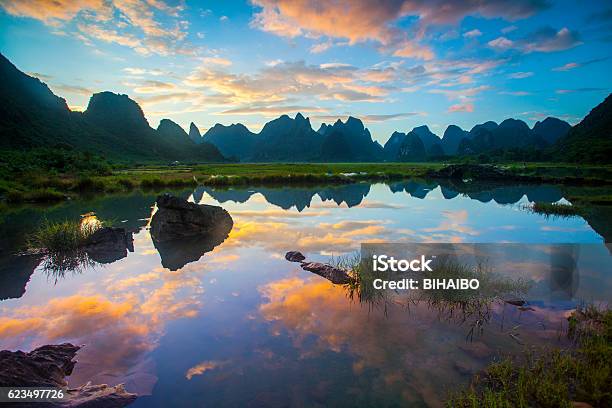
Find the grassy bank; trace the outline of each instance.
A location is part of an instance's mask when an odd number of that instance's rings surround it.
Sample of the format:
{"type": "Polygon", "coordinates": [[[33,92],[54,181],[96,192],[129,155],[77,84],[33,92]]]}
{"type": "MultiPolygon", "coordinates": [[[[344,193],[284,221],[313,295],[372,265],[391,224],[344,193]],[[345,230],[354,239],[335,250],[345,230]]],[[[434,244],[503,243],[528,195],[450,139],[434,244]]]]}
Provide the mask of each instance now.
{"type": "Polygon", "coordinates": [[[99,175],[94,172],[60,173],[49,173],[42,172],[8,175],[0,182],[0,194],[9,202],[50,202],[63,200],[70,196],[91,193],[109,193],[130,191],[134,189],[151,190],[201,185],[214,186],[225,186],[291,184],[345,184],[363,181],[384,181],[423,176],[430,170],[442,166],[437,164],[411,164],[393,163],[389,164],[371,163],[353,163],[347,164],[218,164],[191,166],[158,166],[154,165],[131,168],[122,168],[114,169],[99,175]]]}
{"type": "Polygon", "coordinates": [[[612,310],[600,310],[591,306],[577,309],[568,319],[568,335],[575,343],[575,347],[545,351],[540,353],[528,352],[521,358],[505,358],[488,366],[482,374],[475,377],[469,388],[451,397],[447,403],[447,407],[542,407],[546,408],[581,407],[612,407],[612,310]]]}
{"type": "MultiPolygon", "coordinates": [[[[262,163],[204,164],[189,166],[148,165],[128,168],[120,166],[87,167],[82,157],[78,168],[65,165],[66,159],[62,157],[49,171],[30,167],[12,167],[0,168],[0,197],[9,203],[32,202],[54,202],[85,194],[127,192],[135,189],[156,190],[165,188],[194,187],[198,185],[215,186],[336,184],[344,184],[365,181],[390,181],[411,178],[424,178],[430,173],[445,167],[442,163],[262,163]]],[[[499,165],[510,174],[525,177],[534,177],[535,182],[579,184],[581,179],[586,185],[608,184],[612,178],[612,166],[587,166],[579,168],[573,165],[527,164],[511,164],[499,165]]]]}

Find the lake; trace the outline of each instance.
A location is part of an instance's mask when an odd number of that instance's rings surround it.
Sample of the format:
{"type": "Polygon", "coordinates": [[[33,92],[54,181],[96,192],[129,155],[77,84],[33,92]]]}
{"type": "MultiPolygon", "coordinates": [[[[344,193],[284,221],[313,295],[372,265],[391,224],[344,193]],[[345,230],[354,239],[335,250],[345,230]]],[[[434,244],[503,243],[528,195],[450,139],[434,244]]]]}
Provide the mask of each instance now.
{"type": "Polygon", "coordinates": [[[519,273],[531,283],[527,296],[531,310],[522,311],[501,301],[490,305],[488,318],[473,331],[470,319],[423,301],[403,302],[401,295],[384,304],[361,303],[344,288],[283,259],[286,251],[299,250],[310,260],[323,261],[358,253],[363,242],[517,243],[545,244],[578,243],[609,262],[610,253],[605,246],[601,225],[608,227],[609,219],[557,218],[534,214],[525,208],[532,201],[566,201],[557,186],[482,185],[463,190],[435,183],[408,181],[389,184],[358,184],[316,187],[265,187],[218,189],[204,187],[174,193],[199,203],[222,205],[235,221],[228,238],[198,260],[166,268],[146,228],[157,194],[151,193],[95,197],[47,207],[12,209],[0,215],[1,253],[0,272],[0,349],[27,350],[46,344],[69,342],[83,346],[69,384],[77,386],[86,382],[114,384],[125,383],[127,390],[141,395],[132,406],[440,406],[448,393],[468,384],[472,376],[497,357],[522,353],[527,348],[565,346],[566,315],[581,302],[609,302],[612,295],[611,271],[585,261],[561,281],[547,271],[525,267],[530,261],[525,253],[519,273]],[[59,273],[48,270],[38,255],[18,256],[13,254],[23,248],[26,236],[42,219],[56,220],[73,219],[93,210],[100,219],[134,230],[134,251],[117,261],[59,273]]]}

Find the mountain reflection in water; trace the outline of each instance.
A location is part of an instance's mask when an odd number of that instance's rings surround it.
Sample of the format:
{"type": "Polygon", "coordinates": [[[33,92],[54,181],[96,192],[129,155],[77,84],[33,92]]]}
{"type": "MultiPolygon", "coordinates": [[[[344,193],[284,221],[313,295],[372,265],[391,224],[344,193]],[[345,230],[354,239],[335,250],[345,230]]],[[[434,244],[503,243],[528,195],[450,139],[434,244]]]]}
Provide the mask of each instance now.
{"type": "MultiPolygon", "coordinates": [[[[0,348],[29,350],[39,345],[69,341],[84,345],[69,384],[96,383],[125,383],[127,390],[142,395],[133,406],[205,406],[294,405],[392,405],[439,406],[447,391],[463,383],[500,353],[517,353],[524,349],[507,332],[514,326],[527,347],[562,345],[567,312],[581,301],[610,301],[612,281],[582,250],[569,265],[566,252],[554,253],[544,259],[547,269],[523,256],[513,268],[533,282],[526,297],[534,310],[524,312],[500,303],[492,305],[490,324],[466,342],[469,327],[444,318],[426,302],[390,304],[386,310],[363,306],[347,297],[346,290],[283,260],[288,250],[301,250],[313,261],[329,261],[329,256],[356,252],[362,242],[461,242],[602,243],[602,236],[582,218],[547,218],[521,209],[529,200],[556,202],[563,197],[557,187],[457,184],[411,181],[391,184],[362,184],[312,187],[223,189],[201,188],[174,193],[197,202],[223,206],[234,219],[234,227],[225,241],[184,258],[189,262],[176,271],[166,269],[146,227],[157,194],[140,192],[66,203],[46,209],[30,208],[14,209],[0,217],[0,235],[12,237],[0,243],[0,299],[0,332],[0,348]],[[39,258],[13,255],[22,248],[26,235],[43,220],[76,219],[88,210],[134,231],[134,252],[115,262],[66,277],[54,284],[43,273],[39,258]]],[[[606,248],[600,245],[599,256],[610,256],[606,248]]],[[[169,248],[169,256],[182,256],[169,248]]]]}

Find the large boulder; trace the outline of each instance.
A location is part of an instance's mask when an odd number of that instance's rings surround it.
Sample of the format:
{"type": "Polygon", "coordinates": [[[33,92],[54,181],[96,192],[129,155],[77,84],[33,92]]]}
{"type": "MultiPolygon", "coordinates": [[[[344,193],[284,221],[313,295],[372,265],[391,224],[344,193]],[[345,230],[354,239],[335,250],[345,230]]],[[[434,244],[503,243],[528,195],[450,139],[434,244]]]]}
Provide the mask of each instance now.
{"type": "Polygon", "coordinates": [[[219,206],[205,205],[199,205],[165,193],[157,198],[157,211],[151,220],[150,229],[152,240],[162,259],[162,266],[174,270],[180,269],[187,263],[199,260],[203,254],[210,251],[226,239],[233,226],[233,221],[228,212],[219,206]]]}
{"type": "MultiPolygon", "coordinates": [[[[137,398],[136,394],[126,392],[122,384],[114,386],[85,384],[80,387],[71,389],[67,387],[65,377],[71,374],[76,363],[73,359],[80,348],[69,343],[55,345],[46,345],[29,352],[1,350],[0,355],[0,387],[46,387],[61,388],[64,393],[64,398],[45,402],[42,406],[50,407],[111,408],[120,408],[129,405],[137,398]]],[[[26,403],[24,406],[31,406],[26,403]]]]}
{"type": "Polygon", "coordinates": [[[234,224],[228,212],[219,206],[205,205],[206,204],[199,205],[168,194],[163,194],[156,199],[157,211],[152,218],[150,226],[150,231],[153,238],[158,241],[170,241],[189,237],[200,236],[218,229],[220,224],[234,224]]]}

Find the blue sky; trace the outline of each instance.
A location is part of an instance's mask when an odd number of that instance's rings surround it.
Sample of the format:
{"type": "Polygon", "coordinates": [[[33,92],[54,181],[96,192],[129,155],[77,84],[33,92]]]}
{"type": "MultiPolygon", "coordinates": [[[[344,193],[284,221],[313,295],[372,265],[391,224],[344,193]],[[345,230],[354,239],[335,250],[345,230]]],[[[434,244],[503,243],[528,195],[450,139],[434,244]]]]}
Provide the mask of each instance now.
{"type": "Polygon", "coordinates": [[[155,127],[161,118],[170,118],[186,128],[192,120],[203,131],[217,123],[243,123],[256,132],[268,121],[284,113],[292,116],[299,111],[310,117],[314,126],[352,115],[361,118],[377,140],[385,142],[394,130],[407,131],[425,123],[439,136],[450,123],[468,129],[478,123],[512,117],[524,120],[530,125],[551,115],[576,123],[609,93],[612,86],[612,5],[605,1],[582,2],[537,0],[447,1],[440,0],[324,1],[256,0],[249,2],[176,2],[160,0],[0,0],[0,49],[18,68],[43,80],[74,109],[85,109],[91,93],[106,90],[127,94],[140,103],[150,124],[155,127]]]}

